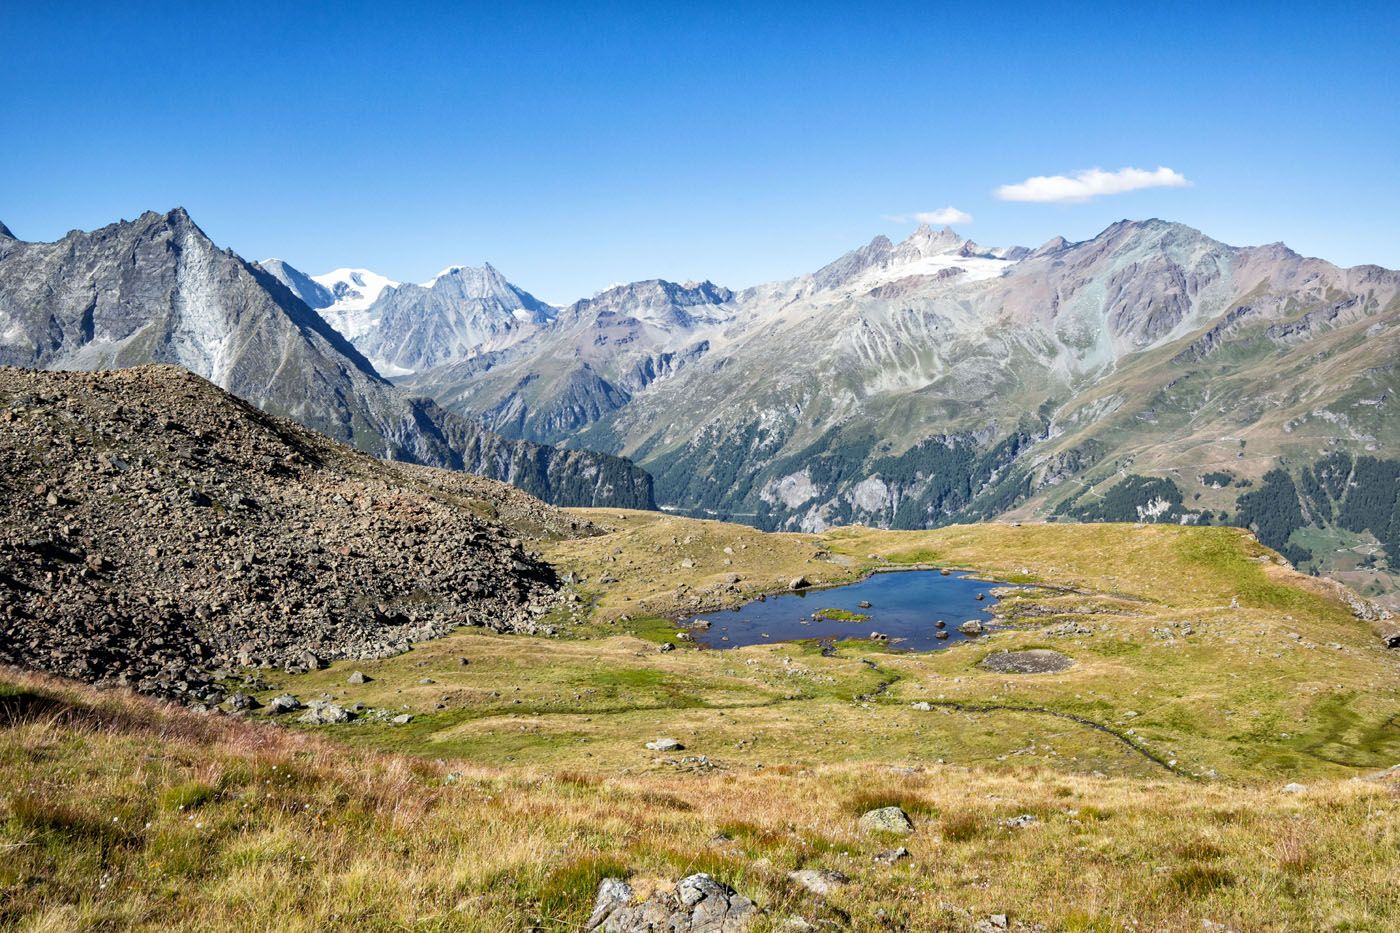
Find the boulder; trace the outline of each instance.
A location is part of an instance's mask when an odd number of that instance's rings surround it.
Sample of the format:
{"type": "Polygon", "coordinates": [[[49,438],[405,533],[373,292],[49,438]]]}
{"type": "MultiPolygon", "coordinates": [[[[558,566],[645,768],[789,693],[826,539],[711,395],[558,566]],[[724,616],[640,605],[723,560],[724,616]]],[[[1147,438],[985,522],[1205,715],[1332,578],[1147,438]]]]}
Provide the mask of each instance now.
{"type": "Polygon", "coordinates": [[[822,869],[803,869],[789,872],[787,878],[816,895],[828,895],[851,880],[840,871],[822,869]]]}
{"type": "Polygon", "coordinates": [[[673,738],[666,737],[656,739],[645,744],[646,748],[653,751],[672,752],[684,750],[685,746],[680,742],[673,738]]]}
{"type": "Polygon", "coordinates": [[[972,619],[966,621],[959,625],[959,631],[966,635],[976,635],[984,632],[984,625],[978,620],[972,619]]]}
{"type": "Polygon", "coordinates": [[[790,581],[789,588],[793,590],[798,590],[807,588],[811,585],[805,576],[798,576],[790,581]]]}
{"type": "Polygon", "coordinates": [[[660,933],[664,931],[693,931],[699,933],[740,933],[750,928],[761,914],[752,901],[704,873],[697,873],[680,880],[672,891],[658,891],[639,904],[632,904],[634,895],[630,887],[616,879],[605,879],[600,885],[593,913],[584,929],[590,931],[602,929],[606,933],[660,933]]]}
{"type": "Polygon", "coordinates": [[[362,685],[371,681],[372,679],[360,671],[356,670],[349,675],[346,682],[352,685],[362,685]]]}
{"type": "Polygon", "coordinates": [[[226,702],[231,710],[240,711],[244,711],[259,708],[262,704],[255,698],[239,691],[229,695],[226,702]]]}
{"type": "Polygon", "coordinates": [[[334,703],[322,701],[314,701],[307,705],[307,712],[300,718],[300,722],[315,725],[339,724],[348,722],[353,718],[353,714],[348,710],[334,703]]]}
{"type": "Polygon", "coordinates": [[[911,857],[909,852],[905,847],[901,846],[896,848],[879,852],[873,856],[873,861],[878,864],[893,864],[907,858],[911,857]]]}
{"type": "Polygon", "coordinates": [[[913,833],[914,827],[909,816],[899,806],[888,806],[867,811],[859,819],[858,824],[861,831],[907,835],[913,833]]]}
{"type": "Polygon", "coordinates": [[[295,696],[288,694],[284,694],[275,697],[267,703],[267,708],[269,713],[275,714],[291,712],[301,708],[301,703],[295,696]]]}
{"type": "Polygon", "coordinates": [[[624,880],[613,878],[604,878],[600,884],[595,899],[594,909],[584,928],[585,931],[594,931],[600,926],[614,913],[629,906],[635,896],[633,889],[624,880]]]}

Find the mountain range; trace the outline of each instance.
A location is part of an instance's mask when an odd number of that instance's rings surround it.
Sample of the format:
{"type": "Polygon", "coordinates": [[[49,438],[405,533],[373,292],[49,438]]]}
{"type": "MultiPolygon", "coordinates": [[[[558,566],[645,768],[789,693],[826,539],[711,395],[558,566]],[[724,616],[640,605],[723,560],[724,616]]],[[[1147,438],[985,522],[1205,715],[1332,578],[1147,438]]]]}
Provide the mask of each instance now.
{"type": "Polygon", "coordinates": [[[642,281],[617,285],[561,308],[542,302],[491,266],[452,266],[423,284],[406,284],[362,268],[309,276],[281,259],[250,264],[212,245],[181,210],[44,245],[0,240],[0,363],[51,368],[93,368],[150,361],[179,363],[275,414],[286,414],[381,456],[477,470],[559,502],[651,502],[650,472],[661,508],[781,530],[815,531],[843,523],[912,528],[991,518],[1160,521],[1245,524],[1303,568],[1333,574],[1373,597],[1395,599],[1391,565],[1400,558],[1400,420],[1394,418],[1400,273],[1374,266],[1342,268],[1276,244],[1236,248],[1179,223],[1122,220],[1082,243],[1056,237],[1037,247],[985,247],[948,229],[922,226],[900,243],[881,236],[806,275],[736,291],[711,282],[642,281]],[[548,463],[559,478],[528,485],[540,471],[520,465],[548,463]]]}
{"type": "Polygon", "coordinates": [[[380,457],[470,471],[511,483],[556,504],[649,507],[653,502],[649,475],[623,459],[581,450],[565,450],[503,437],[448,412],[429,399],[413,397],[386,381],[360,351],[306,303],[303,294],[319,303],[327,296],[308,279],[283,264],[276,269],[292,283],[215,245],[181,208],[163,215],[152,212],[90,232],[74,231],[55,243],[27,243],[0,228],[0,365],[59,370],[98,370],[152,363],[177,364],[272,414],[286,416],[380,457]]]}
{"type": "Polygon", "coordinates": [[[1400,557],[1399,421],[1393,415],[1400,337],[1400,273],[1374,266],[1342,268],[1276,244],[1236,248],[1182,224],[1154,220],[1118,222],[1082,243],[1056,237],[1037,247],[984,247],[946,228],[921,227],[900,243],[881,236],[807,275],[735,291],[712,283],[632,282],[561,308],[538,307],[490,266],[454,272],[475,286],[428,304],[438,285],[387,287],[371,305],[354,346],[391,366],[395,383],[506,436],[628,456],[653,474],[662,508],[778,529],[813,531],[851,522],[908,529],[986,518],[1117,520],[1247,524],[1302,567],[1334,574],[1373,596],[1394,598],[1390,565],[1400,557]]]}

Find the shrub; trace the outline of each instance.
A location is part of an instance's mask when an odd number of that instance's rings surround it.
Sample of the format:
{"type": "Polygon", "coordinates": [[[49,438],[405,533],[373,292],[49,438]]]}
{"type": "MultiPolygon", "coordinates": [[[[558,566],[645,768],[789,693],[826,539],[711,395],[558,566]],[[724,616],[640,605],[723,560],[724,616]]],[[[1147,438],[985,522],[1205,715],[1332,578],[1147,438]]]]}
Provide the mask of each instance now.
{"type": "Polygon", "coordinates": [[[171,810],[193,810],[215,799],[215,789],[203,782],[191,781],[172,786],[161,793],[160,803],[163,808],[171,810]]]}
{"type": "Polygon", "coordinates": [[[979,814],[969,811],[961,811],[943,816],[939,826],[941,835],[946,840],[954,842],[967,842],[979,837],[987,832],[987,824],[979,814]]]}
{"type": "Polygon", "coordinates": [[[1236,880],[1233,874],[1225,869],[1210,865],[1194,863],[1176,869],[1169,877],[1168,884],[1174,889],[1190,896],[1203,896],[1217,889],[1232,886],[1236,880]]]}
{"type": "Polygon", "coordinates": [[[604,855],[590,855],[574,859],[552,870],[537,882],[532,891],[527,888],[523,893],[537,904],[544,918],[552,918],[591,907],[598,886],[607,877],[627,879],[631,873],[630,867],[618,860],[604,855]]]}
{"type": "Polygon", "coordinates": [[[854,816],[859,816],[868,811],[888,807],[898,807],[910,814],[934,815],[936,811],[933,805],[925,798],[919,795],[899,790],[872,790],[861,792],[846,800],[844,806],[845,811],[854,816]]]}

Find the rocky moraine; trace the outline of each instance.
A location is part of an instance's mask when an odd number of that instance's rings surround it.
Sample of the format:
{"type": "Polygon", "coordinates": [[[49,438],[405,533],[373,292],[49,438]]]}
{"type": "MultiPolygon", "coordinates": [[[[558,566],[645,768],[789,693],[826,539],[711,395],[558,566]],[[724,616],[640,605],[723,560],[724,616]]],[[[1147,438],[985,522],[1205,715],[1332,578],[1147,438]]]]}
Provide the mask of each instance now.
{"type": "Polygon", "coordinates": [[[336,658],[379,658],[466,624],[506,632],[546,632],[539,620],[557,600],[558,582],[552,569],[524,548],[520,535],[572,536],[595,530],[510,487],[466,474],[378,461],[285,419],[269,416],[190,373],[169,366],[98,373],[63,373],[0,369],[0,601],[0,661],[188,701],[222,700],[222,684],[258,668],[308,669],[336,658]]]}

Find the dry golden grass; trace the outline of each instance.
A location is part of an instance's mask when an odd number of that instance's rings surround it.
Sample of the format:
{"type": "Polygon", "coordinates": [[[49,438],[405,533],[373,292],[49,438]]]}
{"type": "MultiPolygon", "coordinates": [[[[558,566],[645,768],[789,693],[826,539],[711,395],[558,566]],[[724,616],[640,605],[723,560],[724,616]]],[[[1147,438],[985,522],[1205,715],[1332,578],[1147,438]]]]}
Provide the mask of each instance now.
{"type": "Polygon", "coordinates": [[[984,525],[905,533],[846,528],[821,536],[762,536],[748,528],[650,514],[587,512],[612,534],[544,545],[552,558],[580,575],[594,618],[557,640],[463,632],[382,661],[345,663],[297,677],[265,672],[273,688],[415,714],[407,727],[365,720],[313,732],[203,715],[6,671],[0,693],[0,925],[31,929],[180,926],[215,929],[577,929],[601,876],[625,874],[641,892],[701,869],[728,881],[764,906],[766,927],[796,916],[854,929],[966,929],[993,912],[1048,929],[1201,929],[1203,919],[1241,929],[1400,929],[1400,774],[1370,777],[1400,759],[1400,664],[1326,587],[1291,572],[1234,529],[984,525]],[[856,642],[829,658],[804,645],[772,644],[727,651],[655,650],[675,626],[648,613],[674,610],[680,584],[723,602],[784,585],[794,575],[834,581],[875,567],[948,565],[1049,587],[1003,599],[1007,630],[939,652],[905,655],[856,642]],[[1075,657],[1068,672],[1032,677],[987,672],[977,664],[989,650],[1051,646],[1075,657]],[[900,804],[916,820],[915,834],[899,843],[861,836],[855,820],[866,807],[900,804]],[[839,868],[853,883],[822,900],[786,880],[794,867],[839,868]],[[679,737],[687,751],[659,757],[641,745],[659,734],[679,737]],[[891,866],[874,863],[874,853],[902,842],[914,856],[891,866]],[[1066,639],[1046,633],[1068,620],[1089,631],[1066,639]],[[356,667],[374,678],[360,687],[345,682],[356,667]]]}
{"type": "Polygon", "coordinates": [[[630,777],[529,769],[506,770],[356,751],[286,730],[210,717],[7,672],[0,754],[6,778],[0,801],[0,924],[26,929],[177,926],[189,929],[575,929],[586,915],[599,878],[624,873],[643,887],[664,884],[694,870],[708,870],[757,899],[774,927],[791,915],[857,929],[963,929],[992,912],[1052,929],[1199,929],[1206,919],[1245,929],[1394,929],[1400,922],[1400,797],[1395,780],[1322,781],[1301,793],[1180,781],[1097,778],[1033,768],[998,773],[936,765],[909,773],[841,764],[807,769],[740,768],[713,774],[656,773],[630,777]],[[863,807],[891,803],[906,806],[917,826],[905,844],[913,857],[890,867],[871,861],[890,842],[861,836],[854,818],[863,807]],[[812,897],[785,879],[798,866],[839,868],[853,883],[825,899],[812,897]],[[1026,828],[1010,829],[1005,821],[1027,813],[1037,820],[1026,828]]]}

